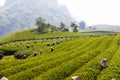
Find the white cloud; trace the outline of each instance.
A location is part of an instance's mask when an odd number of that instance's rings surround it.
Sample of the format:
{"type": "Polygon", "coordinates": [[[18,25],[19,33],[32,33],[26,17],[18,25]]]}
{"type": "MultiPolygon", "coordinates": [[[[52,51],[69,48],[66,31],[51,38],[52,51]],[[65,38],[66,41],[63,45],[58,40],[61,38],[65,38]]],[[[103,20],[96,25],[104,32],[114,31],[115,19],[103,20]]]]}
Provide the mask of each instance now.
{"type": "Polygon", "coordinates": [[[101,24],[109,24],[116,25],[120,25],[120,9],[119,11],[120,6],[119,3],[120,5],[120,0],[60,0],[58,1],[62,4],[68,5],[67,6],[71,14],[80,18],[81,18],[86,21],[88,25],[101,24]]]}
{"type": "Polygon", "coordinates": [[[3,6],[4,5],[6,0],[0,0],[0,6],[3,6]]]}

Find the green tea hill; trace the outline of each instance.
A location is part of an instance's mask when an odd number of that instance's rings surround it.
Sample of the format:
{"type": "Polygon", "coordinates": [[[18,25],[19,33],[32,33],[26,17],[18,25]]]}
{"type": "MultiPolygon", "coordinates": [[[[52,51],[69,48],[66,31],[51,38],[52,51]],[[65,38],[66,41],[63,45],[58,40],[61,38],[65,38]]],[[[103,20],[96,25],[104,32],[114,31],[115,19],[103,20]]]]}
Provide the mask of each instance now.
{"type": "Polygon", "coordinates": [[[64,32],[57,32],[40,34],[36,33],[33,29],[30,30],[22,31],[8,36],[1,39],[0,40],[1,45],[0,46],[0,51],[4,56],[0,61],[0,79],[4,76],[8,78],[10,80],[70,80],[74,76],[79,76],[81,80],[110,80],[114,78],[118,80],[120,79],[120,74],[119,76],[120,70],[120,58],[119,60],[120,54],[119,55],[120,50],[119,46],[120,42],[120,35],[112,35],[114,34],[108,35],[88,35],[80,33],[64,32]],[[101,59],[105,57],[108,61],[108,67],[102,70],[101,69],[101,59]],[[43,52],[41,54],[40,51],[42,48],[43,52]],[[51,51],[51,47],[53,47],[53,51],[51,51]],[[36,53],[36,55],[33,54],[36,53]],[[25,56],[25,57],[22,56],[26,55],[25,56]]]}

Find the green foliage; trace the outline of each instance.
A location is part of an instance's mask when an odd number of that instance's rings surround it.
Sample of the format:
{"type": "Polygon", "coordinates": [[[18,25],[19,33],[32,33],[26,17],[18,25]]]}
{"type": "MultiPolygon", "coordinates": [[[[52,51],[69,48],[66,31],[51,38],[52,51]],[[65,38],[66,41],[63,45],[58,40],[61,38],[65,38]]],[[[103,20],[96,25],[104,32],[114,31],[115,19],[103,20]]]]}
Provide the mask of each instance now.
{"type": "MultiPolygon", "coordinates": [[[[58,27],[45,22],[45,20],[40,17],[37,19],[36,20],[36,25],[38,26],[37,31],[39,33],[41,33],[50,32],[48,31],[53,32],[60,31],[60,27],[59,29],[58,27]]],[[[67,31],[65,27],[63,26],[66,26],[62,23],[61,22],[62,29],[63,31],[67,31]]]]}
{"type": "Polygon", "coordinates": [[[4,51],[0,51],[0,54],[4,54],[5,52],[4,51]]]}
{"type": "Polygon", "coordinates": [[[62,22],[61,21],[60,26],[61,31],[65,32],[69,32],[69,28],[68,30],[65,26],[67,26],[62,22]]]}
{"type": "MultiPolygon", "coordinates": [[[[118,49],[118,45],[117,47],[116,45],[113,40],[112,42],[111,39],[113,37],[109,38],[104,42],[103,42],[99,48],[97,49],[102,51],[101,54],[100,54],[96,57],[92,59],[90,60],[92,61],[90,61],[80,68],[70,76],[76,75],[80,76],[82,80],[96,80],[97,76],[98,74],[99,76],[99,74],[102,70],[101,71],[100,60],[103,58],[107,58],[109,61],[111,59],[113,55],[116,51],[118,49]],[[104,45],[104,47],[101,46],[104,45]],[[114,47],[112,46],[115,45],[114,47]],[[79,73],[82,72],[84,73],[79,73]]],[[[70,77],[65,80],[68,80],[72,77],[70,77]]],[[[102,75],[104,75],[103,73],[102,75]]],[[[107,78],[106,80],[108,80],[107,78]]]]}
{"type": "MultiPolygon", "coordinates": [[[[50,25],[50,30],[51,32],[55,32],[60,31],[60,28],[53,25],[50,25]]],[[[49,29],[49,28],[48,27],[48,29],[49,29]]]]}
{"type": "Polygon", "coordinates": [[[0,53],[0,59],[2,59],[4,55],[0,53]]]}
{"type": "Polygon", "coordinates": [[[73,28],[73,32],[78,32],[77,27],[78,27],[76,23],[75,22],[71,22],[71,25],[69,25],[73,28]]]}
{"type": "Polygon", "coordinates": [[[65,32],[69,32],[69,29],[66,28],[62,31],[65,32]]]}
{"type": "Polygon", "coordinates": [[[5,51],[0,51],[0,59],[2,59],[4,55],[3,56],[4,52],[5,51]]]}
{"type": "MultiPolygon", "coordinates": [[[[69,33],[64,33],[63,37],[61,38],[56,38],[35,40],[36,38],[33,40],[27,40],[19,42],[20,41],[16,42],[7,43],[3,45],[0,45],[0,50],[17,50],[17,52],[13,55],[16,56],[19,58],[25,54],[26,55],[31,55],[25,59],[14,59],[4,60],[4,58],[1,60],[0,65],[0,79],[2,76],[6,76],[9,80],[71,80],[71,77],[75,76],[79,76],[81,80],[111,80],[113,77],[119,80],[120,78],[119,74],[120,58],[119,60],[120,55],[119,53],[120,49],[118,44],[120,40],[120,35],[116,36],[106,36],[90,35],[92,36],[81,35],[75,37],[75,32],[70,34],[73,35],[74,33],[74,37],[69,35],[69,37],[65,37],[65,34],[67,34],[69,33]],[[108,67],[105,69],[101,70],[101,62],[100,62],[102,58],[106,58],[108,61],[108,67]],[[59,39],[63,39],[62,40],[61,44],[57,45],[56,42],[56,41],[61,40],[59,39]],[[50,52],[50,48],[51,46],[54,47],[54,52],[50,52]],[[40,54],[40,49],[43,49],[43,54],[40,54]],[[37,55],[35,56],[32,55],[35,51],[37,55]],[[52,44],[54,41],[55,45],[53,46],[52,44]],[[48,44],[50,44],[50,46],[45,46],[48,44]],[[29,47],[29,48],[27,47],[28,45],[29,47]]],[[[53,34],[55,33],[50,33],[53,34]]],[[[58,33],[61,34],[63,33],[58,33]]]]}
{"type": "Polygon", "coordinates": [[[50,25],[47,25],[46,21],[45,23],[45,19],[42,19],[40,16],[37,20],[36,18],[36,24],[38,27],[37,31],[40,33],[43,33],[45,29],[46,28],[50,25]]]}
{"type": "Polygon", "coordinates": [[[61,30],[63,30],[65,26],[65,25],[61,20],[60,26],[61,30]]]}

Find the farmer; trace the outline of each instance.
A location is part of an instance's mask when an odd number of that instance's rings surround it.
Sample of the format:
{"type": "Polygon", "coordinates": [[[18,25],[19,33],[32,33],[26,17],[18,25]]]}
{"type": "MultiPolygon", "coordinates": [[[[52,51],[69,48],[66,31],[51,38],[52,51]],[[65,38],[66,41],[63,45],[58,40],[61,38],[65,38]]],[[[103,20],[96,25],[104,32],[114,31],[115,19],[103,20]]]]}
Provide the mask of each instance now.
{"type": "Polygon", "coordinates": [[[58,40],[61,42],[62,42],[62,39],[58,40]]]}
{"type": "Polygon", "coordinates": [[[34,51],[33,56],[36,56],[36,52],[35,53],[34,51]]]}
{"type": "Polygon", "coordinates": [[[59,39],[56,43],[59,44],[60,44],[60,43],[59,39]]]}
{"type": "Polygon", "coordinates": [[[54,41],[52,44],[53,45],[55,45],[54,41]]]}
{"type": "Polygon", "coordinates": [[[74,76],[73,75],[72,80],[80,80],[78,76],[74,76]]]}
{"type": "Polygon", "coordinates": [[[40,51],[40,54],[44,53],[43,52],[42,48],[40,51]]]}
{"type": "Polygon", "coordinates": [[[51,52],[55,51],[54,50],[52,46],[50,49],[51,49],[51,52]]]}
{"type": "Polygon", "coordinates": [[[117,80],[114,78],[110,79],[113,80],[117,80]]]}
{"type": "Polygon", "coordinates": [[[22,55],[21,59],[22,58],[23,59],[27,57],[27,55],[26,54],[22,55]]]}
{"type": "Polygon", "coordinates": [[[48,46],[50,46],[49,42],[47,45],[48,46]]]}
{"type": "Polygon", "coordinates": [[[44,43],[44,40],[41,40],[41,43],[44,43]]]}
{"type": "Polygon", "coordinates": [[[2,77],[0,80],[8,80],[6,77],[2,77]]]}
{"type": "Polygon", "coordinates": [[[102,61],[101,69],[107,68],[108,67],[108,63],[107,59],[103,58],[102,61]]]}

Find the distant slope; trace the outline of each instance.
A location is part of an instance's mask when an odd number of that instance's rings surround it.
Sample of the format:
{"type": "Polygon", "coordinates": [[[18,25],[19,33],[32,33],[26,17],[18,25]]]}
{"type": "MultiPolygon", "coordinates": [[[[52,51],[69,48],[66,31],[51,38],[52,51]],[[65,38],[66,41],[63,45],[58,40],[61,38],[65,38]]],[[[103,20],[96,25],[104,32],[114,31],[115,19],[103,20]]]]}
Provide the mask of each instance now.
{"type": "Polygon", "coordinates": [[[56,32],[50,33],[52,32],[48,33],[44,33],[44,34],[37,33],[35,29],[27,29],[29,30],[20,31],[10,35],[4,37],[0,39],[0,43],[4,43],[14,41],[28,40],[39,39],[51,38],[64,37],[73,37],[86,36],[84,34],[69,32],[56,32]]]}
{"type": "Polygon", "coordinates": [[[78,33],[68,32],[59,32],[61,31],[54,32],[40,33],[37,32],[36,29],[30,28],[32,29],[29,29],[17,32],[14,33],[6,36],[2,38],[0,38],[0,44],[5,43],[17,41],[32,40],[44,39],[57,38],[57,37],[61,38],[64,37],[62,38],[67,37],[77,37],[75,38],[82,37],[88,37],[92,35],[96,36],[95,35],[97,36],[98,34],[98,36],[101,35],[109,35],[114,34],[112,35],[116,34],[114,35],[119,34],[120,34],[119,32],[107,31],[86,31],[78,33]]]}
{"type": "Polygon", "coordinates": [[[66,7],[67,6],[59,5],[58,4],[57,0],[6,0],[6,5],[1,8],[0,13],[0,36],[6,35],[6,34],[20,30],[26,29],[27,28],[31,28],[35,27],[35,19],[39,17],[41,17],[45,19],[46,19],[46,21],[50,23],[55,25],[59,25],[61,20],[62,21],[67,25],[67,28],[69,24],[73,19],[70,15],[66,7]]]}
{"type": "Polygon", "coordinates": [[[109,25],[105,24],[101,24],[99,25],[93,25],[90,27],[94,27],[98,30],[111,31],[120,31],[120,26],[118,25],[109,25]]]}
{"type": "Polygon", "coordinates": [[[84,31],[80,33],[88,34],[92,34],[105,35],[116,34],[120,34],[120,32],[108,31],[95,31],[97,30],[91,31],[92,30],[88,31],[84,31]]]}

